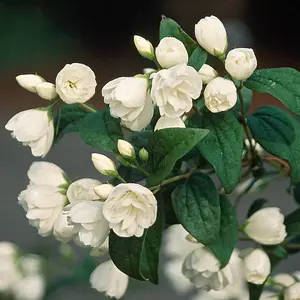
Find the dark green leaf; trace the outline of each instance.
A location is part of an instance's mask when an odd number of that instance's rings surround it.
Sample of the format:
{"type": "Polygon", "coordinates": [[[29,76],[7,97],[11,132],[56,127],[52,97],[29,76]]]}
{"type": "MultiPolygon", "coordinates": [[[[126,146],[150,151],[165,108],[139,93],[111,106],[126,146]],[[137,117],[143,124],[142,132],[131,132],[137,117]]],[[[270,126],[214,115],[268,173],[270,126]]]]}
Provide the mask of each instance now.
{"type": "Polygon", "coordinates": [[[78,131],[78,125],[79,123],[89,112],[79,104],[66,104],[58,108],[57,114],[54,118],[54,123],[55,133],[54,142],[57,142],[65,133],[74,132],[78,131]]]}
{"type": "Polygon", "coordinates": [[[81,137],[85,143],[95,148],[99,148],[104,151],[115,152],[117,149],[117,143],[118,139],[123,139],[123,134],[120,125],[120,120],[112,117],[110,114],[109,109],[103,110],[88,114],[80,123],[79,126],[81,137]]]}
{"type": "Polygon", "coordinates": [[[260,285],[256,285],[251,283],[248,283],[249,295],[249,300],[259,300],[264,288],[264,284],[260,285]]]}
{"type": "Polygon", "coordinates": [[[298,235],[298,236],[290,238],[285,246],[286,250],[287,250],[288,254],[295,254],[299,252],[300,250],[300,235],[298,235]]]}
{"type": "Polygon", "coordinates": [[[248,118],[248,125],[255,139],[265,150],[274,155],[288,161],[291,167],[291,175],[292,183],[294,184],[300,181],[300,124],[287,112],[279,108],[272,106],[264,106],[257,110],[253,115],[248,118]],[[275,124],[273,130],[270,124],[275,124]],[[266,123],[266,117],[268,121],[266,123]],[[271,116],[274,115],[274,118],[271,116]]]}
{"type": "Polygon", "coordinates": [[[300,74],[297,70],[290,68],[276,68],[274,69],[264,69],[255,71],[249,79],[244,82],[245,86],[254,91],[259,92],[267,93],[275,97],[283,103],[289,109],[296,114],[300,115],[300,74]]]}
{"type": "Polygon", "coordinates": [[[299,205],[300,203],[300,183],[296,183],[298,184],[294,184],[296,185],[292,187],[293,195],[295,200],[299,205]]]}
{"type": "Polygon", "coordinates": [[[172,202],[175,213],[182,226],[195,238],[201,243],[206,245],[214,240],[218,234],[220,229],[220,207],[219,196],[214,184],[209,176],[208,176],[199,172],[193,174],[183,183],[178,185],[172,193],[172,202]]]}
{"type": "Polygon", "coordinates": [[[149,162],[152,169],[152,173],[147,180],[150,186],[156,185],[162,182],[170,173],[175,165],[176,161],[183,156],[188,152],[204,138],[207,134],[209,130],[202,129],[180,128],[168,128],[166,129],[158,130],[149,138],[148,149],[150,156],[149,162]]]}
{"type": "Polygon", "coordinates": [[[146,148],[147,148],[148,144],[148,139],[149,139],[152,134],[153,136],[153,131],[147,130],[146,131],[136,132],[134,132],[132,133],[130,143],[136,147],[137,149],[146,148]]]}
{"type": "Polygon", "coordinates": [[[217,237],[208,246],[218,259],[221,263],[222,268],[226,266],[230,259],[233,251],[235,247],[238,240],[238,235],[239,227],[235,210],[232,206],[229,200],[225,196],[220,196],[220,205],[221,215],[220,226],[220,230],[217,237]]]}
{"type": "Polygon", "coordinates": [[[110,256],[114,263],[121,271],[129,276],[138,280],[148,280],[154,284],[158,284],[158,275],[159,253],[161,242],[163,228],[164,224],[162,212],[159,211],[155,224],[144,232],[143,236],[139,238],[135,237],[123,238],[116,235],[112,230],[109,237],[109,248],[110,256]]]}
{"type": "Polygon", "coordinates": [[[191,120],[192,124],[200,128],[204,128],[209,130],[208,134],[197,146],[200,152],[207,161],[214,167],[219,178],[227,193],[232,192],[239,181],[240,177],[243,146],[243,131],[242,127],[231,112],[212,114],[206,110],[202,117],[196,116],[191,120]]]}
{"type": "Polygon", "coordinates": [[[160,39],[162,39],[166,37],[174,37],[183,42],[190,56],[192,54],[194,50],[198,47],[198,44],[181,28],[179,24],[178,24],[173,20],[164,16],[163,17],[160,24],[160,39]]]}
{"type": "Polygon", "coordinates": [[[288,258],[288,254],[286,249],[283,246],[277,245],[273,246],[263,246],[264,250],[268,253],[269,257],[271,260],[284,259],[288,258]]]}
{"type": "Polygon", "coordinates": [[[261,198],[260,199],[256,199],[251,205],[249,209],[247,214],[247,218],[248,218],[263,207],[268,201],[268,200],[261,198]]]}
{"type": "MultiPolygon", "coordinates": [[[[118,169],[118,171],[121,177],[126,178],[127,181],[130,182],[134,182],[132,183],[138,182],[144,179],[145,179],[145,175],[140,172],[136,169],[134,169],[130,167],[123,166],[119,166],[118,169]]],[[[115,178],[110,182],[114,185],[115,185],[119,183],[119,179],[115,178]]]]}
{"type": "Polygon", "coordinates": [[[286,229],[288,236],[295,236],[300,235],[300,209],[298,209],[296,210],[285,217],[285,221],[286,229]]]}
{"type": "Polygon", "coordinates": [[[203,48],[199,47],[197,47],[193,52],[189,59],[188,64],[188,65],[192,67],[198,72],[206,61],[207,57],[207,53],[203,48]]]}

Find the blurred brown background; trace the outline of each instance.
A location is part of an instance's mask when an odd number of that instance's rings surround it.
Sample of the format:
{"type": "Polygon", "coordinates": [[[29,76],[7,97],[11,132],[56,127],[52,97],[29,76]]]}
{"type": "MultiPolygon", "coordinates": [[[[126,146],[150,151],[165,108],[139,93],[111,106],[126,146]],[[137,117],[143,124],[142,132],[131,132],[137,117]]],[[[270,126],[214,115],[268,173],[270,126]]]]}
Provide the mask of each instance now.
{"type": "MultiPolygon", "coordinates": [[[[1,93],[0,130],[1,143],[0,154],[1,165],[0,172],[1,179],[0,234],[0,240],[12,240],[26,250],[33,251],[44,249],[56,249],[57,243],[51,238],[38,237],[35,228],[29,226],[22,208],[16,202],[17,195],[27,184],[26,171],[33,160],[28,148],[23,147],[10,137],[9,132],[5,131],[4,125],[13,114],[25,109],[46,105],[45,101],[19,87],[15,80],[15,75],[27,73],[37,73],[50,82],[54,82],[56,74],[66,63],[81,62],[90,66],[96,73],[98,85],[96,95],[91,102],[98,108],[102,107],[101,88],[106,82],[118,76],[128,76],[140,73],[144,67],[151,67],[151,63],[139,56],[134,47],[132,39],[133,34],[138,34],[150,39],[155,46],[158,42],[158,30],[161,13],[173,18],[187,31],[193,35],[194,24],[201,18],[208,15],[216,15],[223,21],[227,29],[229,38],[229,47],[251,47],[255,49],[259,64],[259,68],[288,66],[299,69],[300,65],[299,59],[300,47],[297,1],[261,0],[193,0],[109,1],[27,0],[17,1],[0,1],[0,88],[1,93]]],[[[74,179],[99,176],[92,166],[90,156],[92,149],[83,144],[75,133],[63,138],[60,144],[56,145],[46,159],[59,165],[74,179]]],[[[151,288],[149,284],[132,284],[126,299],[151,299],[155,297],[163,299],[185,299],[174,294],[164,280],[160,287],[151,288]]],[[[284,212],[289,212],[294,206],[292,199],[286,194],[287,181],[279,181],[268,188],[264,194],[273,205],[281,207],[284,212]]],[[[102,295],[87,288],[77,287],[74,294],[74,288],[61,291],[54,299],[71,296],[81,300],[83,293],[86,299],[102,299],[102,295]]],[[[252,109],[267,103],[278,105],[279,102],[267,96],[256,95],[252,109]]],[[[290,263],[282,264],[281,268],[291,270],[300,269],[296,256],[290,263]]],[[[242,219],[250,202],[245,198],[240,213],[242,219]]]]}

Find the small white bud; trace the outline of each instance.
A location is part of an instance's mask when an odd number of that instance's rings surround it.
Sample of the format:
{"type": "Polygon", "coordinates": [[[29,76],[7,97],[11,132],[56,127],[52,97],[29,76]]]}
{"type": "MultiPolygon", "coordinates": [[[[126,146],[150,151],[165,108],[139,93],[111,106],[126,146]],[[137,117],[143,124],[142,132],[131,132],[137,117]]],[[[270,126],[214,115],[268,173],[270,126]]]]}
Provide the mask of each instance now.
{"type": "Polygon", "coordinates": [[[144,161],[147,161],[149,159],[149,155],[148,151],[144,148],[142,148],[141,150],[140,148],[139,154],[139,158],[144,161]]]}
{"type": "Polygon", "coordinates": [[[19,85],[23,87],[25,89],[31,92],[36,93],[36,85],[45,81],[43,78],[37,75],[31,74],[26,74],[22,75],[18,75],[16,78],[17,81],[19,85]]]}
{"type": "Polygon", "coordinates": [[[144,57],[152,60],[154,57],[154,50],[153,46],[150,41],[149,41],[142,37],[137,35],[134,35],[134,43],[138,52],[140,53],[140,55],[144,57]]]}
{"type": "Polygon", "coordinates": [[[50,101],[54,99],[58,96],[56,92],[56,89],[54,84],[47,82],[42,82],[38,84],[37,84],[35,88],[38,95],[42,98],[50,101]]]}
{"type": "Polygon", "coordinates": [[[204,64],[198,72],[201,77],[203,84],[207,84],[212,80],[218,76],[218,73],[215,69],[210,66],[206,64],[204,64]]]}
{"type": "Polygon", "coordinates": [[[124,140],[120,139],[119,139],[117,144],[118,150],[121,155],[126,158],[129,158],[134,159],[135,157],[135,151],[133,146],[128,142],[124,140]]]}
{"type": "Polygon", "coordinates": [[[287,288],[286,289],[284,293],[284,300],[299,300],[300,298],[300,282],[297,282],[287,288]]]}
{"type": "Polygon", "coordinates": [[[110,184],[103,184],[99,185],[94,188],[94,192],[98,195],[101,200],[106,200],[114,188],[114,186],[110,184]]]}
{"type": "Polygon", "coordinates": [[[95,167],[98,171],[104,175],[116,177],[115,176],[119,175],[115,165],[113,161],[106,156],[101,154],[95,153],[93,153],[92,156],[92,161],[95,167]]]}
{"type": "Polygon", "coordinates": [[[144,68],[143,71],[144,74],[147,74],[155,72],[156,70],[152,68],[144,68]]]}
{"type": "Polygon", "coordinates": [[[283,287],[287,287],[295,283],[296,282],[295,278],[291,275],[286,273],[280,273],[278,274],[277,274],[273,277],[273,281],[279,285],[275,285],[274,287],[281,290],[283,287]]]}

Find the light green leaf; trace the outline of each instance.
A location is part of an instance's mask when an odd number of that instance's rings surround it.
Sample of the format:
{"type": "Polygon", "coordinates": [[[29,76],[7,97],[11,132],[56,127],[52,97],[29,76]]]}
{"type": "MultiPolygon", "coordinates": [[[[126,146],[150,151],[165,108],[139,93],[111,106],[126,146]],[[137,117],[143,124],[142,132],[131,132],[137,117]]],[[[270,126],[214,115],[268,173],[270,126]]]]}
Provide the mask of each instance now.
{"type": "Polygon", "coordinates": [[[203,48],[199,47],[197,47],[193,52],[189,59],[188,64],[188,65],[192,67],[198,72],[206,61],[207,59],[207,53],[203,48]]]}
{"type": "Polygon", "coordinates": [[[112,117],[110,114],[109,109],[103,110],[88,114],[82,121],[79,125],[79,130],[82,138],[85,143],[95,148],[101,149],[105,151],[116,152],[117,148],[117,143],[118,139],[123,139],[123,134],[120,125],[120,120],[112,117]]]}
{"type": "Polygon", "coordinates": [[[287,112],[279,108],[272,106],[264,106],[257,110],[252,116],[248,117],[248,125],[255,140],[268,152],[289,162],[291,169],[291,175],[292,183],[294,184],[300,181],[300,124],[287,112]]]}
{"type": "Polygon", "coordinates": [[[257,92],[267,93],[275,97],[283,103],[289,109],[296,114],[300,115],[300,74],[297,70],[290,68],[275,68],[273,69],[264,69],[255,71],[249,79],[244,82],[244,85],[250,89],[257,92]]]}
{"type": "Polygon", "coordinates": [[[243,131],[242,127],[231,112],[227,112],[215,114],[210,113],[206,110],[203,114],[203,117],[199,116],[195,116],[191,121],[192,126],[195,127],[204,128],[209,130],[208,135],[196,146],[204,158],[214,167],[219,178],[223,186],[227,193],[232,192],[238,183],[240,178],[241,170],[241,165],[243,146],[243,131]]]}
{"type": "Polygon", "coordinates": [[[285,217],[285,221],[286,229],[288,236],[295,236],[300,235],[300,209],[298,209],[296,210],[285,217]]]}
{"type": "Polygon", "coordinates": [[[183,183],[178,185],[172,193],[172,202],[175,213],[179,221],[186,230],[195,238],[200,242],[205,245],[212,242],[218,235],[220,230],[220,207],[219,196],[214,184],[209,176],[198,172],[193,174],[183,183]]]}
{"type": "Polygon", "coordinates": [[[177,160],[182,157],[188,152],[204,138],[207,134],[209,130],[203,129],[179,128],[168,128],[166,129],[158,130],[149,138],[148,149],[150,156],[149,162],[152,170],[152,172],[148,178],[148,184],[152,186],[156,185],[162,182],[171,172],[174,167],[177,160]]]}
{"type": "Polygon", "coordinates": [[[220,226],[220,230],[217,236],[208,246],[218,259],[221,263],[221,268],[225,267],[228,263],[238,240],[238,235],[239,227],[237,219],[236,212],[227,198],[223,196],[220,196],[220,205],[221,215],[220,226]]]}

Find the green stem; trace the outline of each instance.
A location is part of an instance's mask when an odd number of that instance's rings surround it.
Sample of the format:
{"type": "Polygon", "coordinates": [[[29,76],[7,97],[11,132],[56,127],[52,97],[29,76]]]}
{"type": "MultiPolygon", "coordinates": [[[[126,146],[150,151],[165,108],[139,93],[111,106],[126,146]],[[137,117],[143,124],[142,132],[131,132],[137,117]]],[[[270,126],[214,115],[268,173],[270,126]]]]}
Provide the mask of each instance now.
{"type": "Polygon", "coordinates": [[[87,111],[92,112],[96,112],[97,110],[84,103],[81,103],[81,106],[87,110],[87,111]]]}
{"type": "Polygon", "coordinates": [[[121,176],[118,174],[118,175],[119,176],[115,177],[124,183],[127,183],[125,179],[121,176]]]}
{"type": "Polygon", "coordinates": [[[284,247],[288,249],[300,249],[300,244],[286,244],[284,247]]]}

